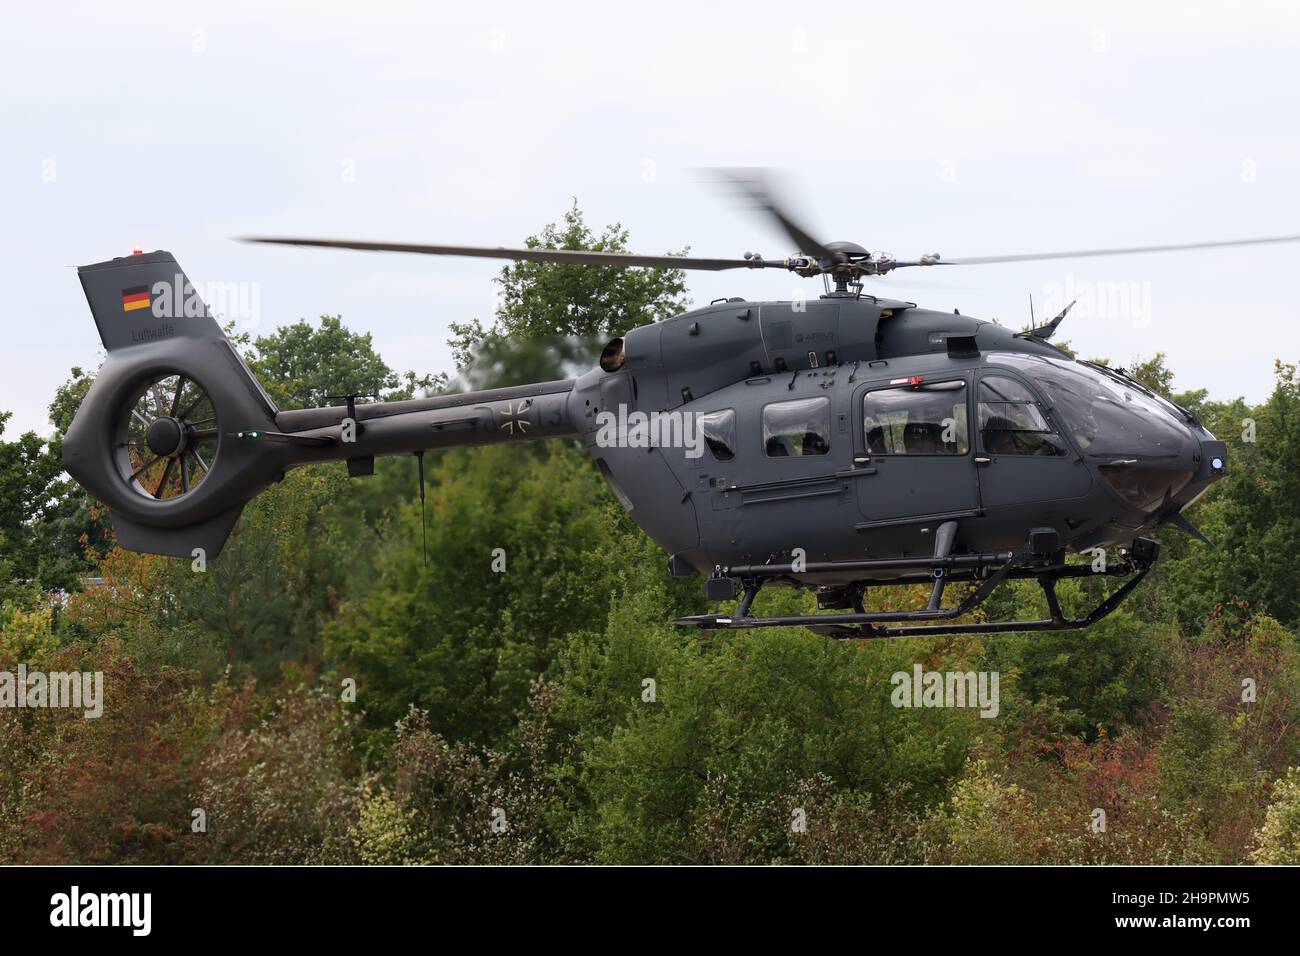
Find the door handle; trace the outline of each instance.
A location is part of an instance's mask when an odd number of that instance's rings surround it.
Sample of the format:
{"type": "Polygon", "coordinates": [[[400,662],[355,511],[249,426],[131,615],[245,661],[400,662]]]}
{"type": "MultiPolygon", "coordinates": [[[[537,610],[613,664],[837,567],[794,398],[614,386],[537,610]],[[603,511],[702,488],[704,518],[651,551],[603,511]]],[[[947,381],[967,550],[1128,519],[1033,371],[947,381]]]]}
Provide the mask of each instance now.
{"type": "Polygon", "coordinates": [[[981,455],[976,455],[974,458],[974,463],[979,466],[984,466],[989,465],[992,461],[992,457],[981,455]]]}

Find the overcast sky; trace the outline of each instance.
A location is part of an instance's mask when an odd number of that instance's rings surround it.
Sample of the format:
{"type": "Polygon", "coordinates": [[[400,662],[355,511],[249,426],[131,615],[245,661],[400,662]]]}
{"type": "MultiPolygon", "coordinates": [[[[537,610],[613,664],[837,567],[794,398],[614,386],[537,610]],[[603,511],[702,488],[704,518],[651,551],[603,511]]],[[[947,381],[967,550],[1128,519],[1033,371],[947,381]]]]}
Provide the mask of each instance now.
{"type": "MultiPolygon", "coordinates": [[[[447,323],[490,316],[497,262],[238,245],[230,237],[255,232],[511,246],[560,217],[574,196],[593,225],[622,221],[637,251],[732,256],[754,249],[773,259],[795,251],[771,227],[700,181],[701,166],[781,166],[813,229],[905,258],[936,251],[947,257],[1300,233],[1300,14],[1291,3],[917,3],[913,4],[657,3],[160,3],[9,4],[0,67],[0,258],[7,324],[0,359],[0,409],[15,413],[5,435],[49,430],[45,408],[72,365],[94,366],[100,347],[74,268],[142,248],[171,250],[195,282],[244,282],[259,295],[258,333],[301,318],[341,312],[349,327],[370,332],[389,365],[421,371],[448,370],[447,323]]],[[[1080,352],[1124,362],[1165,350],[1179,386],[1259,400],[1270,392],[1274,359],[1300,359],[1294,276],[1298,246],[936,270],[874,284],[879,293],[1022,326],[1032,292],[1040,313],[1080,296],[1062,333],[1080,352]]],[[[785,298],[821,289],[778,271],[690,275],[691,297],[785,298]]]]}

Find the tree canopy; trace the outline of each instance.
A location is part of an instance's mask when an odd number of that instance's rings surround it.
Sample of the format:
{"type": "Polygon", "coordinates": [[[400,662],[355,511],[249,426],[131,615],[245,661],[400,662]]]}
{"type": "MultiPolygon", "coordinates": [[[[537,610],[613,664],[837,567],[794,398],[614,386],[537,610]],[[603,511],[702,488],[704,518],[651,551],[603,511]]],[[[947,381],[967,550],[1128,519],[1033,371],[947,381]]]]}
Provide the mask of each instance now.
{"type": "MultiPolygon", "coordinates": [[[[525,261],[503,267],[497,279],[498,305],[491,323],[486,326],[478,319],[450,324],[452,337],[449,342],[457,368],[471,367],[479,357],[484,345],[501,340],[522,343],[571,338],[604,341],[639,326],[665,319],[686,310],[685,275],[681,270],[592,267],[525,261]]],[[[576,202],[564,215],[563,224],[550,223],[537,235],[526,238],[525,248],[628,252],[628,231],[616,222],[597,234],[590,229],[576,202]]]]}

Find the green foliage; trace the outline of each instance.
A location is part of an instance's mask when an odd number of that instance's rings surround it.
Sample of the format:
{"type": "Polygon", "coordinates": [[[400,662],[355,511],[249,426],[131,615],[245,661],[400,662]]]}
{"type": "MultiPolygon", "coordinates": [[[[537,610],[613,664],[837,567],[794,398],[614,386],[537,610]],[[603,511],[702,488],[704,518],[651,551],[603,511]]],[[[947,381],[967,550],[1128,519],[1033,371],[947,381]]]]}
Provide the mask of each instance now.
{"type": "Polygon", "coordinates": [[[1257,847],[1251,853],[1252,861],[1266,865],[1300,865],[1300,768],[1287,768],[1285,777],[1276,784],[1273,791],[1273,798],[1267,810],[1265,821],[1256,834],[1257,847]]]}
{"type": "Polygon", "coordinates": [[[352,834],[361,863],[372,865],[410,865],[420,862],[413,854],[415,813],[405,807],[385,789],[366,795],[359,808],[357,821],[352,834]]]}
{"type": "Polygon", "coordinates": [[[834,811],[852,815],[877,794],[907,790],[915,803],[933,802],[943,794],[946,780],[958,773],[981,720],[969,711],[896,709],[890,704],[891,673],[910,670],[918,647],[901,644],[842,645],[804,632],[777,629],[716,636],[707,644],[664,623],[663,592],[630,593],[611,613],[605,634],[575,646],[563,669],[557,723],[573,727],[579,758],[572,771],[583,798],[570,835],[574,854],[607,862],[751,862],[798,858],[789,837],[793,795],[823,776],[851,796],[834,811]],[[645,701],[646,678],[655,681],[655,700],[645,701]]]}
{"type": "Polygon", "coordinates": [[[592,366],[606,340],[599,337],[559,336],[513,337],[489,332],[474,346],[466,365],[460,369],[456,380],[451,387],[476,390],[557,380],[581,374],[592,366]]]}
{"type": "Polygon", "coordinates": [[[355,862],[355,853],[351,835],[357,824],[360,793],[352,738],[356,721],[335,696],[319,688],[298,687],[276,701],[270,713],[249,729],[235,727],[216,738],[204,762],[201,788],[195,800],[206,813],[206,840],[216,858],[252,864],[322,864],[355,862]]]}
{"type": "MultiPolygon", "coordinates": [[[[475,319],[467,323],[452,322],[449,326],[453,336],[449,341],[457,367],[471,366],[482,343],[501,339],[532,340],[571,336],[604,340],[638,326],[662,320],[685,310],[685,276],[681,270],[602,268],[522,261],[503,268],[498,279],[500,303],[490,328],[475,319]]],[[[607,226],[599,236],[588,227],[576,203],[564,215],[563,225],[549,223],[540,234],[526,239],[525,248],[628,252],[628,232],[617,223],[607,226]]]]}
{"type": "Polygon", "coordinates": [[[39,621],[9,618],[0,632],[0,671],[14,672],[20,662],[33,670],[102,673],[102,716],[87,718],[82,709],[0,709],[0,861],[10,863],[181,863],[201,860],[202,848],[188,837],[192,804],[188,781],[202,757],[211,712],[207,696],[195,688],[190,673],[169,668],[144,669],[122,651],[120,643],[105,638],[94,649],[81,645],[56,646],[52,614],[44,614],[39,621]],[[43,634],[32,631],[32,624],[40,624],[43,634]]]}
{"type": "Polygon", "coordinates": [[[1156,568],[1156,587],[1168,596],[1162,613],[1176,616],[1183,629],[1194,632],[1212,614],[1226,611],[1240,622],[1261,611],[1294,628],[1300,623],[1300,592],[1290,566],[1290,547],[1300,533],[1300,434],[1300,373],[1294,365],[1276,364],[1276,389],[1265,403],[1252,409],[1240,400],[1224,403],[1210,402],[1201,391],[1175,396],[1228,445],[1228,476],[1216,484],[1211,495],[1188,515],[1216,545],[1211,550],[1178,538],[1167,538],[1173,546],[1156,568]]]}
{"type": "MultiPolygon", "coordinates": [[[[6,572],[5,580],[0,583],[0,600],[16,586],[31,584],[43,590],[72,588],[84,566],[79,556],[75,524],[68,519],[76,511],[79,492],[63,475],[60,440],[47,441],[33,432],[26,432],[15,441],[0,440],[0,543],[4,543],[0,565],[6,572]]],[[[0,439],[11,413],[0,410],[0,439]]]]}
{"type": "Polygon", "coordinates": [[[1249,779],[1246,765],[1233,734],[1231,720],[1204,701],[1192,700],[1175,704],[1166,738],[1160,749],[1161,769],[1169,798],[1175,802],[1191,804],[1208,820],[1225,811],[1240,796],[1249,779]]]}
{"type": "Polygon", "coordinates": [[[75,366],[71,369],[69,378],[56,392],[55,397],[48,409],[51,422],[60,436],[66,433],[74,417],[93,382],[93,376],[87,373],[80,366],[75,366]]]}
{"type": "Polygon", "coordinates": [[[518,725],[500,749],[480,749],[464,743],[453,743],[431,730],[427,714],[414,708],[398,723],[396,740],[389,754],[392,784],[371,793],[363,806],[357,834],[361,856],[368,862],[437,864],[458,863],[540,863],[554,860],[559,852],[548,819],[555,795],[546,760],[557,756],[548,750],[554,740],[549,721],[555,698],[555,688],[541,681],[533,684],[518,725]]]}
{"type": "Polygon", "coordinates": [[[434,730],[455,736],[489,741],[513,723],[512,714],[524,703],[531,680],[545,672],[569,627],[604,619],[614,567],[591,564],[587,555],[606,527],[607,494],[595,470],[567,445],[552,445],[539,456],[522,455],[515,447],[499,446],[450,453],[435,460],[428,504],[428,563],[424,563],[418,502],[404,509],[392,540],[380,559],[374,592],[343,606],[327,632],[326,651],[348,673],[358,677],[368,712],[374,720],[390,726],[413,705],[427,712],[434,730]]]}
{"type": "Polygon", "coordinates": [[[948,804],[935,816],[944,836],[946,854],[954,862],[976,865],[1002,864],[1027,862],[1028,850],[1020,844],[1020,834],[1005,824],[1012,819],[1023,819],[1023,814],[1032,809],[1032,803],[1022,789],[1013,783],[1006,783],[994,774],[984,762],[976,760],[954,786],[948,804]]]}
{"type": "Polygon", "coordinates": [[[927,862],[969,865],[1012,864],[1187,864],[1219,862],[1219,857],[1195,816],[1180,808],[1163,806],[1159,794],[1160,778],[1146,744],[1130,734],[1115,740],[1103,737],[1088,745],[1076,738],[1066,738],[1049,749],[1050,759],[1022,751],[1001,756],[987,753],[972,758],[945,805],[932,811],[922,827],[927,862]]]}
{"type": "Polygon", "coordinates": [[[285,661],[312,668],[320,666],[321,629],[332,619],[341,600],[361,583],[348,577],[349,554],[368,543],[364,529],[352,527],[348,536],[340,535],[330,503],[348,500],[348,479],[341,467],[295,470],[247,509],[221,556],[202,573],[195,573],[187,562],[167,562],[166,579],[176,623],[192,622],[204,633],[224,644],[226,664],[241,663],[263,682],[276,676],[285,661]]]}
{"type": "Polygon", "coordinates": [[[352,561],[351,555],[374,539],[372,527],[347,509],[353,491],[342,468],[297,469],[248,505],[219,557],[199,572],[187,560],[167,560],[114,550],[96,566],[105,583],[73,598],[69,610],[70,624],[85,634],[115,634],[133,653],[155,662],[197,667],[210,678],[233,667],[265,683],[275,680],[287,663],[313,672],[321,667],[322,629],[335,616],[340,601],[363,591],[369,579],[363,566],[352,561]]]}
{"type": "Polygon", "coordinates": [[[282,408],[305,408],[342,403],[336,398],[348,394],[392,400],[407,398],[434,388],[438,381],[433,375],[418,376],[409,371],[401,375],[393,371],[374,350],[371,333],[355,333],[343,326],[341,316],[322,315],[318,329],[303,319],[254,340],[250,364],[254,373],[282,408]]]}
{"type": "Polygon", "coordinates": [[[1268,401],[1255,412],[1256,442],[1243,442],[1239,431],[1228,455],[1233,476],[1216,497],[1223,534],[1220,547],[1212,556],[1221,600],[1239,599],[1287,624],[1300,623],[1300,592],[1288,562],[1282,558],[1300,533],[1300,449],[1300,376],[1295,365],[1277,364],[1277,387],[1268,401]]]}
{"type": "Polygon", "coordinates": [[[1149,360],[1136,360],[1127,368],[1127,372],[1130,376],[1162,396],[1170,397],[1172,393],[1173,377],[1173,371],[1165,365],[1166,356],[1164,352],[1159,352],[1149,360]]]}
{"type": "MultiPolygon", "coordinates": [[[[1000,635],[989,639],[983,666],[989,669],[1018,675],[1018,692],[1030,701],[1051,700],[1058,709],[1065,731],[1073,735],[1093,737],[1099,729],[1112,733],[1138,723],[1143,712],[1158,696],[1168,665],[1168,647],[1175,638],[1165,626],[1153,627],[1121,609],[1084,632],[1054,632],[1000,635]]],[[[1019,614],[1041,614],[1039,608],[1017,608],[1019,614]]]]}

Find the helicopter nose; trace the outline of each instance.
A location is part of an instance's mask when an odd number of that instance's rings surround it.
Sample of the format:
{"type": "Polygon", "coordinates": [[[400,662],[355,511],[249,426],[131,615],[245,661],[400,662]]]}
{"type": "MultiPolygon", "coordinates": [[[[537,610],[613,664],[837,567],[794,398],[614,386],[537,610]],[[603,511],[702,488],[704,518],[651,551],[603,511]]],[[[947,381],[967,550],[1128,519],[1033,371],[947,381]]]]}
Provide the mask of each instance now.
{"type": "Polygon", "coordinates": [[[1171,506],[1184,507],[1205,491],[1213,482],[1226,475],[1226,446],[1201,428],[1194,429],[1170,415],[1159,430],[1152,428],[1148,419],[1146,436],[1155,439],[1146,448],[1139,442],[1132,443],[1132,451],[1098,462],[1098,470],[1110,486],[1132,507],[1148,516],[1166,512],[1171,506]]]}
{"type": "Polygon", "coordinates": [[[1195,503],[1217,481],[1227,475],[1227,444],[1212,437],[1190,443],[1182,453],[1173,458],[1126,459],[1102,464],[1099,470],[1109,484],[1131,505],[1148,515],[1174,510],[1181,510],[1195,503]]]}
{"type": "Polygon", "coordinates": [[[1195,476],[1195,467],[1191,454],[1174,456],[1120,458],[1099,463],[1099,471],[1111,487],[1131,506],[1146,516],[1165,509],[1168,502],[1174,501],[1192,481],[1195,476]]]}
{"type": "Polygon", "coordinates": [[[1211,439],[1202,441],[1198,471],[1183,498],[1189,503],[1202,495],[1213,483],[1228,475],[1227,443],[1211,439]]]}

